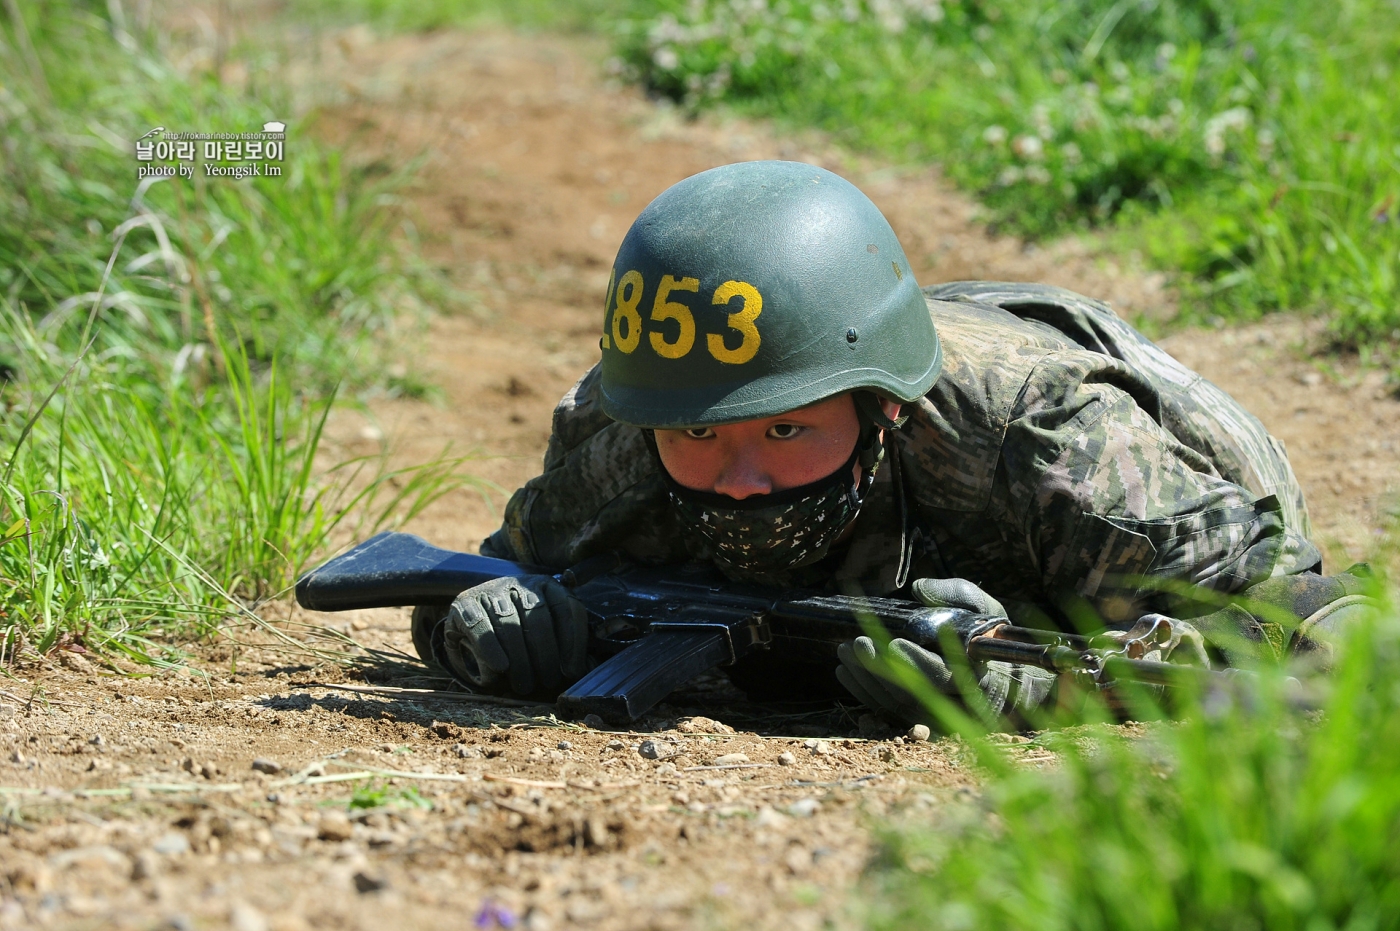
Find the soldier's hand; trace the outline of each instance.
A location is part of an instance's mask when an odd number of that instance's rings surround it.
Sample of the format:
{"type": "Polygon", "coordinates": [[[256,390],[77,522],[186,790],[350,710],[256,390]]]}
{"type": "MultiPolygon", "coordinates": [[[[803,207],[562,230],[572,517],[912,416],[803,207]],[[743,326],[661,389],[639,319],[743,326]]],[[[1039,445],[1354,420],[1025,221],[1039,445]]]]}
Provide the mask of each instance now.
{"type": "MultiPolygon", "coordinates": [[[[882,666],[875,642],[866,636],[841,645],[837,653],[841,663],[836,672],[838,680],[868,707],[909,722],[929,723],[930,714],[912,694],[876,671],[882,666]]],[[[997,716],[1013,710],[1025,713],[1043,703],[1050,695],[1056,679],[1055,674],[1035,667],[997,661],[978,664],[979,685],[990,711],[997,716]]],[[[969,581],[961,579],[919,579],[910,586],[917,600],[930,607],[952,607],[996,617],[1007,617],[1003,605],[969,581]]],[[[946,662],[938,655],[907,640],[894,639],[883,658],[887,664],[904,664],[918,671],[937,691],[956,696],[958,690],[946,662]]]]}
{"type": "Polygon", "coordinates": [[[542,575],[491,580],[460,593],[453,603],[443,623],[443,646],[449,671],[474,687],[497,691],[507,690],[520,696],[553,695],[587,672],[587,613],[582,604],[554,579],[542,575]]]}
{"type": "MultiPolygon", "coordinates": [[[[877,712],[910,723],[930,723],[930,713],[913,694],[884,677],[879,648],[870,637],[858,637],[839,646],[836,676],[840,683],[867,707],[877,712]]],[[[924,677],[934,689],[947,694],[957,694],[957,688],[950,671],[941,657],[907,640],[893,639],[884,655],[884,663],[905,665],[924,677]]]]}

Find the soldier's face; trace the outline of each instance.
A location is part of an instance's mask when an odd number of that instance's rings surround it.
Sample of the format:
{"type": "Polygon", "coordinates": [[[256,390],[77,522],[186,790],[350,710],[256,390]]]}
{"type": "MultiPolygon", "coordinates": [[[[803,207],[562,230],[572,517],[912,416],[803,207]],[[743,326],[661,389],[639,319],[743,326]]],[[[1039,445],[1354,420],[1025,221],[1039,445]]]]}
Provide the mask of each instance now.
{"type": "MultiPolygon", "coordinates": [[[[654,431],[661,462],[675,481],[692,490],[716,493],[738,499],[777,492],[811,483],[832,474],[851,457],[861,429],[850,394],[842,394],[794,411],[771,417],[715,427],[654,431]]],[[[897,417],[899,405],[885,402],[886,411],[897,417]]]]}

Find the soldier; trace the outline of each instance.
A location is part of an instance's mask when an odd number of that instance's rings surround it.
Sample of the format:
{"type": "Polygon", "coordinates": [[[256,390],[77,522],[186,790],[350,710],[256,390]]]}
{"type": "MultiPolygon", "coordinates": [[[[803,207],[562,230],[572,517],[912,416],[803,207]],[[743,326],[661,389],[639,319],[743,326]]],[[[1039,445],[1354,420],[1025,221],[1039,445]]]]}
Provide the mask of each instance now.
{"type": "MultiPolygon", "coordinates": [[[[1281,444],[1224,392],[1182,366],[1095,300],[1043,285],[961,282],[920,289],[892,228],[871,201],[841,177],[804,163],[750,162],[713,169],[680,182],[656,198],[634,222],[618,253],[606,296],[600,363],[583,376],[556,409],[543,473],[517,491],[481,553],[559,570],[612,550],[646,565],[706,561],[734,580],[896,596],[1073,629],[1091,616],[1124,629],[1151,612],[1188,619],[1219,607],[1192,591],[1259,594],[1305,618],[1299,631],[1280,634],[1247,613],[1212,620],[1281,650],[1348,610],[1360,585],[1352,576],[1322,577],[1302,496],[1281,444]]],[[[550,696],[586,672],[584,610],[557,581],[534,576],[488,582],[460,594],[446,617],[420,609],[413,622],[420,653],[475,687],[550,696]]],[[[876,644],[861,637],[841,647],[839,668],[812,668],[767,650],[729,667],[732,679],[756,698],[849,692],[879,711],[913,719],[922,713],[910,696],[875,673],[876,644]]],[[[1046,697],[1052,679],[1041,671],[991,662],[981,680],[993,710],[1029,708],[1046,697]]],[[[939,656],[897,639],[889,651],[950,692],[951,675],[939,656]]]]}

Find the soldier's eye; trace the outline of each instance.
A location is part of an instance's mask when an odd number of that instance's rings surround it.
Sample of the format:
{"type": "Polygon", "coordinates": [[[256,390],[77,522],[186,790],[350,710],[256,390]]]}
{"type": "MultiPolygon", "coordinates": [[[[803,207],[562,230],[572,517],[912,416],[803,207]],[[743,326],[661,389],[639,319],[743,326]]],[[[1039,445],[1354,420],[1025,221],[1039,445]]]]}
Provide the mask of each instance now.
{"type": "Polygon", "coordinates": [[[769,428],[768,434],[771,438],[782,439],[792,438],[800,432],[801,428],[797,425],[785,423],[778,423],[769,428]]]}
{"type": "Polygon", "coordinates": [[[700,428],[689,428],[684,431],[688,437],[696,439],[704,439],[714,436],[713,430],[708,427],[702,427],[700,428]]]}

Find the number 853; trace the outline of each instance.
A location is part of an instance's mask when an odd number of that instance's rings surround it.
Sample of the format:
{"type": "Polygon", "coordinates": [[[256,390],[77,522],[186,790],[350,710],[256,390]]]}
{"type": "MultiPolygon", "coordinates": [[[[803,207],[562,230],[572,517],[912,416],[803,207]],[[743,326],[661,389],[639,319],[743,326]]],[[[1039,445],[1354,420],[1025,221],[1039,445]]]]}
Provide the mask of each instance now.
{"type": "MultiPolygon", "coordinates": [[[[706,350],[720,363],[739,365],[753,360],[762,341],[756,322],[762,310],[763,300],[759,291],[749,283],[731,280],[717,286],[710,303],[730,308],[726,319],[727,333],[709,333],[705,335],[706,350]],[[729,333],[738,334],[738,344],[731,346],[735,338],[729,333]]],[[[697,328],[691,307],[670,298],[677,292],[699,293],[699,279],[691,277],[677,278],[668,274],[662,276],[651,305],[648,318],[653,325],[647,334],[649,345],[656,354],[667,359],[682,359],[694,349],[697,328]],[[676,326],[665,326],[667,321],[676,321],[676,326]]],[[[644,327],[640,308],[644,290],[644,278],[638,270],[629,270],[618,279],[615,271],[610,279],[605,306],[605,329],[602,340],[603,349],[613,348],[630,355],[640,345],[644,327]]]]}

